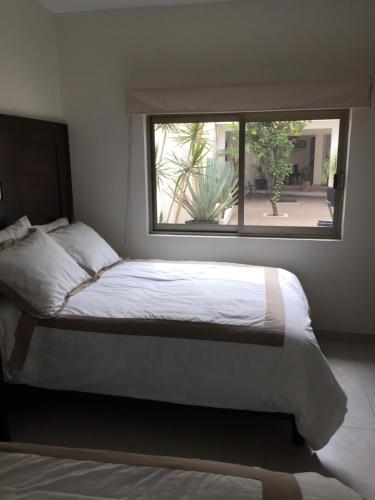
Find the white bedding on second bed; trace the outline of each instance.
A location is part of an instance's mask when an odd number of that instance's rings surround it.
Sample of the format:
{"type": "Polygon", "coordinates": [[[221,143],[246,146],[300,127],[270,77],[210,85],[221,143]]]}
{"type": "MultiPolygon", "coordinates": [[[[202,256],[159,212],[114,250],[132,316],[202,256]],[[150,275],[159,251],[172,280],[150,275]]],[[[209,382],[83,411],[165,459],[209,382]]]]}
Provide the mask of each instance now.
{"type": "MultiPolygon", "coordinates": [[[[191,500],[262,500],[262,486],[260,481],[227,475],[143,466],[133,466],[65,459],[59,459],[28,454],[0,452],[0,497],[9,500],[21,500],[27,498],[34,498],[40,500],[55,498],[62,500],[70,500],[74,498],[82,500],[131,498],[133,500],[142,500],[146,498],[157,500],[174,500],[178,499],[191,500]]],[[[335,479],[327,478],[315,473],[300,473],[295,475],[303,496],[303,500],[360,500],[360,496],[335,479]]]]}
{"type": "MultiPolygon", "coordinates": [[[[285,346],[280,347],[168,338],[121,336],[96,333],[67,331],[38,327],[34,333],[26,363],[21,373],[6,374],[15,382],[56,389],[76,390],[205,406],[273,412],[294,413],[300,432],[315,450],[323,447],[341,424],[346,411],[346,396],[338,384],[321,352],[311,329],[307,300],[298,279],[290,272],[279,269],[279,275],[285,311],[285,346]]],[[[205,321],[257,326],[261,323],[265,307],[263,268],[202,263],[174,263],[151,261],[128,261],[107,271],[98,281],[72,297],[63,311],[64,315],[89,315],[111,317],[156,317],[205,321]]],[[[1,309],[0,336],[5,364],[9,358],[14,342],[14,332],[20,313],[10,302],[3,299],[1,309]]]]}

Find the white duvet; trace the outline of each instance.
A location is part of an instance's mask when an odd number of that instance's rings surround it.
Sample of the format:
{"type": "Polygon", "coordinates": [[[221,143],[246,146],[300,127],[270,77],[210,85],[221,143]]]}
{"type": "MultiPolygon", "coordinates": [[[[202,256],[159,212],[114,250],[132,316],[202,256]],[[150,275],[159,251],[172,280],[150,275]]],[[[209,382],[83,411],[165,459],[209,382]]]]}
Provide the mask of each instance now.
{"type": "MultiPolygon", "coordinates": [[[[323,447],[341,424],[346,412],[346,396],[336,380],[319,348],[311,328],[307,300],[298,279],[288,271],[278,270],[285,312],[285,339],[283,347],[168,338],[123,336],[84,332],[65,331],[39,327],[35,330],[26,363],[22,371],[6,374],[12,381],[48,388],[85,391],[213,407],[288,413],[295,414],[298,430],[315,450],[323,447]]],[[[71,297],[62,314],[67,315],[92,315],[100,317],[116,317],[173,319],[214,322],[235,325],[263,326],[266,304],[263,267],[224,264],[147,261],[127,261],[105,272],[97,282],[71,297]]],[[[4,299],[1,306],[0,336],[5,366],[13,346],[15,329],[20,313],[15,307],[4,299]]]]}
{"type": "MultiPolygon", "coordinates": [[[[144,466],[104,464],[98,462],[51,458],[28,454],[0,452],[0,498],[4,500],[22,500],[26,499],[48,500],[57,498],[61,500],[90,500],[94,498],[98,500],[121,499],[142,500],[146,498],[156,500],[213,500],[262,500],[262,482],[252,479],[209,473],[144,466]]],[[[300,487],[304,500],[360,500],[359,496],[353,491],[334,479],[327,478],[315,473],[300,473],[295,475],[300,487]]]]}

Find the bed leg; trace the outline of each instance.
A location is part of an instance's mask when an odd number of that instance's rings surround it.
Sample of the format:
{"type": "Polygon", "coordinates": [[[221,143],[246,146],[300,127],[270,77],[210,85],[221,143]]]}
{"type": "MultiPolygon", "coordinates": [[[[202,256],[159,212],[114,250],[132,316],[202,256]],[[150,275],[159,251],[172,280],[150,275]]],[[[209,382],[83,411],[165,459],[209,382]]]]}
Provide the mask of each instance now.
{"type": "Polygon", "coordinates": [[[292,429],[291,438],[292,443],[297,446],[305,446],[306,442],[304,437],[298,432],[296,424],[294,415],[292,415],[291,418],[292,429]]]}
{"type": "Polygon", "coordinates": [[[8,404],[9,404],[8,397],[8,389],[7,385],[4,380],[3,376],[3,372],[1,356],[1,348],[0,350],[0,441],[10,441],[9,425],[8,404]]]}

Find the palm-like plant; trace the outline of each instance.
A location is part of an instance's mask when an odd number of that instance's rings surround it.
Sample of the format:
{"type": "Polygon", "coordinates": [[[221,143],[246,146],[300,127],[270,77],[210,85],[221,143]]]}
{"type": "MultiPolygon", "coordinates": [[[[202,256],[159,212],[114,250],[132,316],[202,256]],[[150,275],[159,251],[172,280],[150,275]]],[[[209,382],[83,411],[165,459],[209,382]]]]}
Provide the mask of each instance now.
{"type": "Polygon", "coordinates": [[[158,189],[160,189],[162,182],[168,180],[168,163],[164,156],[164,152],[167,140],[169,136],[177,133],[177,126],[172,123],[161,123],[155,125],[155,132],[161,129],[162,135],[162,139],[160,144],[155,144],[155,157],[156,179],[158,189]]]}
{"type": "Polygon", "coordinates": [[[173,207],[177,202],[177,206],[174,223],[177,223],[180,216],[183,201],[186,196],[187,189],[192,177],[202,168],[204,160],[210,150],[211,146],[204,130],[204,123],[197,122],[193,123],[186,123],[178,127],[174,138],[175,144],[181,148],[188,146],[188,152],[183,156],[178,156],[174,153],[169,160],[175,167],[174,177],[175,179],[173,190],[171,197],[172,199],[167,219],[169,221],[173,207]]]}
{"type": "Polygon", "coordinates": [[[188,179],[185,194],[179,193],[177,197],[181,207],[185,209],[191,217],[193,221],[200,222],[217,223],[224,212],[236,203],[238,195],[238,178],[233,167],[227,164],[221,165],[210,163],[188,179]]]}

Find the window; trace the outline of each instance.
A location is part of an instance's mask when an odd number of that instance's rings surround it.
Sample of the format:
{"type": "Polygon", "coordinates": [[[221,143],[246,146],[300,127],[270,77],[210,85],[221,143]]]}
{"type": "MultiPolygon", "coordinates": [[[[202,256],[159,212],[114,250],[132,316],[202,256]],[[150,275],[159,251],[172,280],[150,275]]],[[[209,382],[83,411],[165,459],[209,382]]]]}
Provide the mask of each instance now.
{"type": "Polygon", "coordinates": [[[232,115],[153,116],[149,118],[151,173],[151,209],[152,231],[195,233],[223,233],[259,236],[337,238],[341,237],[341,222],[344,181],[344,168],[348,128],[348,110],[323,110],[311,111],[248,113],[232,115]]]}

